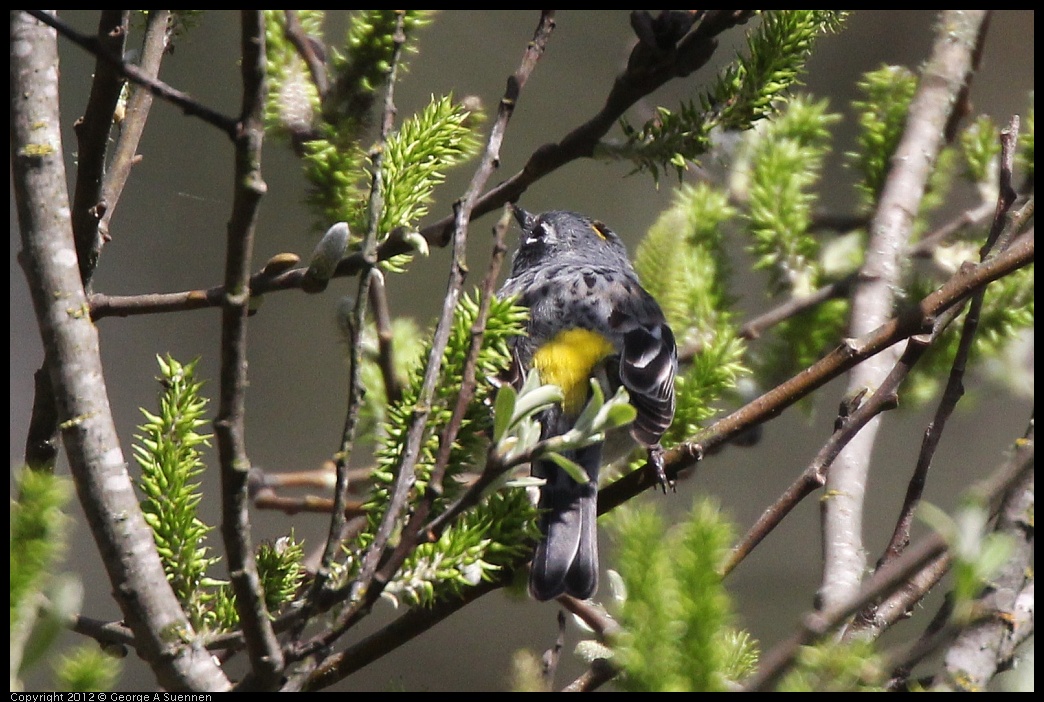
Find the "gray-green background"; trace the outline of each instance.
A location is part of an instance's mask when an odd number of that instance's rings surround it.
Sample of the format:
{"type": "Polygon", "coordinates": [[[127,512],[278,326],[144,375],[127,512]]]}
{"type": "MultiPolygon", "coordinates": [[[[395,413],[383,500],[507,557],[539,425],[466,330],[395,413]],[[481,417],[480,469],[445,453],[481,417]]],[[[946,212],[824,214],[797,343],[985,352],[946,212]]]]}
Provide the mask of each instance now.
{"type": "MultiPolygon", "coordinates": [[[[121,199],[94,283],[96,291],[119,294],[209,287],[221,281],[225,227],[232,205],[231,144],[217,131],[158,100],[139,150],[142,156],[121,199]]],[[[250,324],[246,436],[251,460],[272,471],[315,468],[335,450],[344,419],[346,373],[344,349],[334,322],[338,299],[356,288],[354,279],[340,279],[321,297],[293,292],[271,295],[250,324]]],[[[554,644],[556,607],[494,593],[341,684],[349,690],[505,690],[512,653],[522,646],[539,651],[554,644]]],[[[547,51],[521,95],[491,184],[516,172],[536,146],[559,139],[598,110],[633,41],[626,11],[561,11],[547,51]]],[[[493,110],[536,25],[538,11],[443,11],[419,36],[419,49],[394,96],[401,118],[424,106],[432,94],[476,95],[493,110]]],[[[731,449],[710,458],[673,496],[644,496],[678,515],[688,509],[697,493],[716,495],[743,531],[804,468],[831,429],[841,385],[836,382],[821,391],[811,416],[794,408],[766,427],[764,442],[749,450],[731,449]]],[[[827,209],[843,212],[855,202],[839,164],[852,132],[848,105],[860,74],[888,62],[916,68],[928,56],[934,12],[855,11],[842,34],[821,39],[805,77],[807,91],[830,98],[832,109],[847,113],[828,172],[827,209]]],[[[219,315],[214,310],[103,321],[99,325],[110,397],[126,455],[140,415],[137,408],[155,403],[156,355],[169,353],[182,360],[203,357],[199,370],[216,398],[219,315]]],[[[817,500],[809,499],[727,580],[744,624],[767,648],[793,629],[818,585],[820,551],[817,500]]],[[[520,201],[528,210],[575,209],[601,219],[623,236],[630,249],[670,200],[674,180],[631,176],[627,164],[573,162],[533,186],[520,201]]],[[[1032,407],[1032,388],[1021,397],[990,390],[973,396],[953,419],[941,445],[925,498],[950,509],[956,492],[1000,460],[1007,445],[1023,431],[1032,407]]],[[[166,61],[160,78],[229,116],[239,111],[238,15],[214,10],[183,38],[166,61]]],[[[973,108],[1002,122],[1025,109],[1033,86],[1034,12],[997,10],[972,94],[973,108]]],[[[315,241],[298,162],[285,147],[271,141],[264,152],[263,172],[269,190],[262,204],[254,268],[279,251],[308,255],[315,241]]],[[[887,541],[931,408],[886,415],[869,491],[867,544],[877,550],[887,541]]],[[[20,461],[32,396],[32,375],[43,355],[23,276],[15,259],[20,243],[11,206],[11,466],[20,461]]],[[[448,250],[415,260],[408,275],[389,278],[391,311],[429,323],[441,303],[448,269],[448,250]]],[[[86,615],[103,619],[120,617],[95,548],[80,520],[65,568],[81,575],[87,588],[86,615]]],[[[76,159],[71,124],[82,113],[93,60],[64,40],[61,44],[65,153],[70,170],[76,159]]],[[[324,533],[322,517],[261,512],[253,515],[257,539],[282,535],[291,528],[312,541],[324,533]]],[[[471,225],[468,257],[474,285],[487,265],[492,217],[486,216],[471,225]]],[[[472,176],[467,165],[448,178],[430,218],[445,216],[472,176]]],[[[696,94],[708,71],[654,94],[657,103],[673,107],[679,98],[696,94]]],[[[132,655],[120,685],[125,690],[151,689],[152,676],[132,655]]],[[[564,682],[583,669],[570,653],[578,631],[571,627],[559,680],[564,682]]],[[[756,286],[741,277],[736,291],[745,310],[761,309],[756,286]]],[[[62,16],[82,31],[94,31],[98,11],[63,12],[62,16]]],[[[331,11],[331,36],[341,35],[344,19],[331,11]]],[[[375,625],[396,615],[383,604],[373,618],[375,625]]],[[[205,505],[204,518],[218,523],[216,500],[205,505]]],[[[204,486],[216,494],[217,476],[209,474],[204,486]]],[[[724,45],[718,57],[728,59],[735,49],[724,45]]],[[[602,567],[613,562],[607,542],[602,567]]]]}

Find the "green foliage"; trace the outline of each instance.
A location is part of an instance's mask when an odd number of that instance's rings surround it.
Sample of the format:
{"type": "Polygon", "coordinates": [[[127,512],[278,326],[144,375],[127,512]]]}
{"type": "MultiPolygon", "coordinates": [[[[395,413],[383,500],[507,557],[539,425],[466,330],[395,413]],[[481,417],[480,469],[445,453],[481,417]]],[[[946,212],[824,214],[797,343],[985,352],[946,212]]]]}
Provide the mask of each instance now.
{"type": "Polygon", "coordinates": [[[58,689],[69,692],[97,692],[111,690],[116,684],[122,665],[120,660],[92,645],[84,645],[61,657],[56,663],[56,678],[58,682],[58,689]]]}
{"type": "Polygon", "coordinates": [[[310,185],[307,200],[319,217],[315,228],[324,228],[322,222],[348,222],[354,240],[358,242],[361,233],[367,231],[366,220],[367,190],[364,185],[365,173],[364,169],[368,156],[357,142],[352,141],[340,146],[336,132],[328,126],[319,130],[325,137],[312,139],[303,145],[304,154],[303,161],[304,174],[310,185]]]}
{"type": "Polygon", "coordinates": [[[778,10],[763,12],[761,25],[747,36],[747,57],[742,57],[728,66],[705,101],[720,110],[721,125],[727,129],[748,129],[756,122],[774,114],[778,103],[786,99],[787,91],[797,83],[816,38],[822,34],[838,32],[842,27],[845,12],[825,10],[778,10]]]}
{"type": "Polygon", "coordinates": [[[515,692],[545,692],[549,691],[543,677],[543,667],[540,657],[532,651],[522,650],[515,652],[512,658],[511,667],[511,677],[512,681],[510,691],[515,692]]]}
{"type": "MultiPolygon", "coordinates": [[[[139,486],[144,496],[141,505],[145,519],[151,529],[168,580],[196,631],[230,629],[238,622],[232,590],[228,583],[217,581],[207,576],[207,571],[221,559],[208,556],[207,537],[213,529],[197,516],[202,493],[196,480],[205,468],[200,447],[209,444],[210,435],[200,433],[209,400],[201,395],[202,383],[194,376],[198,360],[185,365],[169,356],[159,359],[161,389],[158,415],[142,410],[146,420],[140,427],[133,453],[142,470],[139,486]]],[[[274,612],[293,596],[302,576],[300,564],[304,552],[292,536],[278,541],[275,546],[262,544],[257,555],[258,570],[269,611],[274,612]]]]}
{"type": "Polygon", "coordinates": [[[732,629],[731,603],[718,570],[732,541],[732,529],[709,501],[697,501],[688,519],[667,532],[662,518],[651,509],[623,508],[614,511],[610,521],[617,546],[619,571],[625,592],[618,616],[623,631],[612,640],[613,662],[623,671],[618,683],[627,691],[724,691],[730,682],[750,673],[756,653],[750,639],[732,629]]]}
{"type": "Polygon", "coordinates": [[[272,543],[265,542],[259,545],[256,557],[257,570],[261,583],[267,610],[272,617],[287,603],[294,598],[305,575],[302,564],[304,557],[303,545],[292,534],[280,538],[272,543]]]}
{"type": "Polygon", "coordinates": [[[856,186],[863,196],[864,205],[869,209],[876,203],[888,172],[891,157],[899,143],[905,123],[908,108],[917,84],[917,77],[906,68],[897,66],[884,66],[879,69],[866,73],[858,86],[865,98],[853,102],[860,130],[858,137],[858,150],[847,154],[851,163],[862,179],[856,186]]]}
{"type": "Polygon", "coordinates": [[[62,510],[71,495],[68,483],[48,472],[22,468],[16,475],[17,499],[12,501],[10,512],[10,677],[13,691],[21,688],[21,676],[53,646],[61,627],[52,614],[47,602],[53,602],[55,593],[52,571],[65,550],[68,519],[62,510]]]}
{"type": "Polygon", "coordinates": [[[381,171],[382,189],[385,204],[377,230],[385,234],[397,227],[411,228],[427,213],[434,189],[445,180],[445,170],[471,157],[479,146],[472,129],[478,116],[460,103],[455,103],[448,97],[434,98],[422,112],[404,121],[399,130],[390,137],[385,147],[381,171]]]}
{"type": "Polygon", "coordinates": [[[44,586],[53,566],[64,553],[66,541],[65,534],[68,519],[62,510],[71,495],[68,483],[47,472],[23,469],[18,473],[17,484],[18,499],[11,503],[10,520],[10,622],[12,631],[34,615],[37,604],[35,596],[44,586]]]}
{"type": "MultiPolygon", "coordinates": [[[[989,284],[985,291],[970,360],[970,368],[987,366],[999,371],[993,375],[1016,389],[1024,389],[1027,382],[1021,364],[1002,357],[1013,342],[1034,328],[1035,312],[1035,266],[1028,266],[989,284]]],[[[928,401],[937,395],[947,377],[959,344],[963,321],[963,315],[949,325],[926,351],[904,384],[904,400],[915,406],[928,401]]],[[[980,241],[959,242],[948,247],[940,247],[935,254],[935,262],[946,271],[955,272],[964,261],[978,261],[980,241]]],[[[925,296],[938,286],[938,282],[927,277],[910,282],[910,296],[916,299],[925,296]]],[[[977,235],[984,236],[979,229],[977,235]]]]}
{"type": "Polygon", "coordinates": [[[159,400],[159,415],[141,409],[146,421],[139,428],[133,449],[135,458],[142,470],[138,485],[144,496],[141,505],[144,517],[151,529],[168,580],[195,628],[205,624],[206,604],[210,597],[202,587],[208,568],[219,560],[208,556],[205,540],[212,528],[200,520],[197,515],[202,496],[199,483],[195,481],[204,471],[201,447],[209,444],[210,434],[200,433],[208,400],[199,394],[203,383],[195,378],[196,361],[184,365],[169,356],[165,359],[157,357],[160,366],[162,391],[159,400]]]}
{"type": "Polygon", "coordinates": [[[686,162],[696,160],[709,149],[711,132],[716,128],[731,130],[747,130],[759,121],[771,116],[787,98],[788,91],[797,84],[816,37],[824,33],[840,31],[845,13],[837,11],[805,10],[762,11],[760,24],[747,34],[747,51],[724,69],[711,87],[699,98],[699,108],[693,102],[683,103],[677,112],[658,106],[657,115],[639,130],[625,121],[620,122],[627,144],[619,151],[635,162],[637,170],[649,171],[657,179],[661,169],[674,168],[680,177],[686,168],[686,162]]]}
{"type": "Polygon", "coordinates": [[[413,50],[409,42],[418,29],[430,22],[431,10],[358,10],[353,12],[343,50],[332,49],[331,53],[334,78],[330,97],[325,108],[326,119],[329,123],[340,127],[343,119],[362,119],[371,111],[377,91],[384,83],[391,69],[395,45],[395,33],[400,17],[407,51],[413,50]]]}
{"type": "Polygon", "coordinates": [[[692,435],[706,419],[714,414],[713,404],[735,386],[737,379],[747,372],[741,360],[746,347],[738,337],[731,308],[734,302],[728,291],[730,269],[724,243],[727,223],[736,215],[724,192],[705,184],[678,187],[671,207],[657,219],[635,253],[635,267],[645,287],[660,303],[682,350],[695,346],[696,352],[692,363],[682,369],[676,381],[676,417],[663,442],[668,446],[692,435]]]}
{"type": "MultiPolygon", "coordinates": [[[[533,508],[522,488],[513,487],[490,492],[481,503],[445,530],[438,541],[422,545],[413,552],[385,591],[385,595],[410,604],[427,604],[456,593],[488,577],[491,572],[516,561],[527,553],[532,539],[536,536],[533,508]]],[[[486,379],[495,377],[507,367],[510,359],[508,340],[522,333],[525,310],[508,301],[493,299],[477,365],[477,387],[451,450],[442,492],[433,505],[432,518],[444,510],[463,490],[468,471],[481,470],[493,427],[493,387],[486,379]]],[[[453,413],[479,307],[476,297],[464,295],[457,308],[446,350],[441,361],[442,379],[428,408],[429,415],[420,449],[412,495],[415,500],[427,490],[439,443],[439,437],[453,413]]],[[[421,362],[411,372],[400,403],[388,408],[385,435],[377,451],[377,465],[373,474],[374,488],[367,506],[368,528],[359,541],[360,550],[369,544],[386,510],[394,477],[402,460],[409,423],[420,396],[424,368],[421,362]]],[[[428,344],[420,357],[426,360],[431,352],[428,344]]]]}
{"type": "Polygon", "coordinates": [[[820,359],[826,350],[837,344],[841,338],[847,321],[849,305],[847,299],[832,299],[792,316],[775,326],[766,341],[766,349],[758,357],[758,374],[768,383],[774,384],[783,380],[820,359]]]}
{"type": "Polygon", "coordinates": [[[974,183],[985,182],[995,183],[996,179],[996,160],[1000,152],[1000,144],[997,138],[998,129],[989,116],[981,115],[970,126],[961,132],[960,141],[964,158],[967,177],[974,183]]]}
{"type": "MultiPolygon", "coordinates": [[[[445,170],[460,163],[475,154],[478,143],[472,130],[477,116],[460,103],[454,103],[450,97],[434,99],[422,112],[404,121],[400,129],[390,136],[382,154],[380,177],[383,203],[377,230],[382,240],[397,228],[411,229],[426,215],[435,188],[445,180],[445,170]]],[[[370,157],[354,143],[342,148],[332,137],[310,141],[306,144],[305,169],[312,186],[309,199],[327,221],[346,221],[356,237],[369,229],[368,212],[371,180],[366,169],[371,166],[370,157]]]]}
{"type": "Polygon", "coordinates": [[[816,102],[799,98],[792,101],[785,112],[766,126],[752,141],[749,169],[748,218],[752,240],[750,251],[755,257],[755,268],[769,271],[770,293],[786,291],[798,296],[810,293],[820,284],[819,256],[821,244],[810,233],[812,211],[818,197],[812,189],[820,180],[823,161],[829,150],[829,128],[839,120],[839,115],[828,113],[826,100],[816,102]]]}
{"type": "MultiPolygon", "coordinates": [[[[321,108],[321,97],[305,62],[285,32],[286,23],[284,10],[264,10],[266,45],[266,71],[268,83],[265,110],[265,124],[268,131],[288,139],[299,133],[312,131],[321,108]]],[[[312,37],[322,36],[323,10],[297,10],[297,16],[302,28],[306,34],[312,37]]]]}
{"type": "MultiPolygon", "coordinates": [[[[266,11],[266,35],[268,42],[269,97],[266,106],[266,125],[270,132],[287,137],[302,157],[304,174],[310,186],[307,200],[317,214],[316,229],[325,230],[334,222],[347,222],[356,243],[374,226],[380,240],[397,232],[420,249],[425,243],[409,236],[432,202],[434,188],[444,181],[446,170],[475,154],[478,144],[473,131],[482,118],[475,108],[452,102],[452,97],[434,98],[422,112],[409,118],[380,147],[380,173],[375,165],[376,147],[365,147],[360,140],[369,123],[379,89],[392,77],[393,69],[406,70],[404,55],[414,50],[410,41],[419,28],[430,21],[430,11],[408,10],[362,10],[353,12],[344,48],[323,48],[323,11],[297,11],[297,16],[316,56],[330,59],[323,65],[329,85],[322,93],[297,47],[287,38],[285,11],[266,11]],[[375,177],[379,177],[381,207],[376,222],[370,223],[371,188],[375,177]]],[[[382,263],[387,270],[399,270],[406,257],[382,263]]]]}
{"type": "Polygon", "coordinates": [[[974,617],[973,605],[975,600],[990,583],[990,579],[1001,569],[1011,556],[1013,545],[1012,535],[990,530],[990,515],[988,509],[973,498],[967,497],[956,515],[952,517],[930,503],[924,503],[919,506],[918,516],[931,527],[945,538],[953,556],[952,617],[959,622],[968,621],[974,617]]]}
{"type": "Polygon", "coordinates": [[[780,683],[777,690],[783,692],[883,692],[882,682],[886,674],[871,642],[855,641],[842,645],[835,641],[829,641],[813,646],[803,647],[799,655],[796,667],[789,672],[780,683]]]}
{"type": "Polygon", "coordinates": [[[56,689],[66,691],[108,690],[114,685],[120,669],[119,662],[97,650],[94,645],[85,645],[55,659],[54,648],[59,636],[79,612],[82,601],[82,585],[77,579],[55,572],[66,548],[69,520],[63,511],[72,493],[69,482],[48,472],[22,469],[15,476],[17,499],[11,502],[10,519],[10,679],[12,692],[23,689],[22,677],[37,663],[43,660],[55,661],[56,689]]]}
{"type": "Polygon", "coordinates": [[[682,338],[688,330],[706,331],[717,318],[726,314],[733,301],[728,292],[730,270],[724,246],[725,227],[736,214],[724,192],[705,183],[694,185],[683,185],[676,189],[671,207],[660,215],[637,248],[634,258],[634,266],[645,288],[657,299],[677,337],[682,338]]]}
{"type": "MultiPolygon", "coordinates": [[[[384,376],[380,367],[380,350],[376,326],[372,322],[367,324],[360,341],[360,382],[365,391],[362,400],[359,425],[356,436],[367,441],[375,441],[386,422],[388,402],[384,376]]],[[[422,335],[415,321],[409,318],[399,317],[392,320],[391,330],[392,334],[391,345],[393,349],[394,374],[400,385],[407,382],[410,370],[420,361],[423,350],[422,335]]],[[[343,312],[338,318],[346,324],[348,318],[343,312]]],[[[345,341],[348,342],[347,328],[342,324],[345,341]]]]}

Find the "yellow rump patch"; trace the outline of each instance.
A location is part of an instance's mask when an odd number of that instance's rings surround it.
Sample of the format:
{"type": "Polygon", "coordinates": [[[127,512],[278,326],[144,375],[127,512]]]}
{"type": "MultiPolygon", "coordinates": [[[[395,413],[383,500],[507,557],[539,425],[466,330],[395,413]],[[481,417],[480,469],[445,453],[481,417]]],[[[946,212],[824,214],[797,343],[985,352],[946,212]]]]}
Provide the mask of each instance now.
{"type": "Polygon", "coordinates": [[[564,394],[563,410],[569,415],[579,414],[586,401],[592,370],[601,360],[612,353],[613,347],[609,340],[598,332],[578,328],[563,331],[539,348],[534,354],[533,362],[542,382],[559,386],[564,394]]]}

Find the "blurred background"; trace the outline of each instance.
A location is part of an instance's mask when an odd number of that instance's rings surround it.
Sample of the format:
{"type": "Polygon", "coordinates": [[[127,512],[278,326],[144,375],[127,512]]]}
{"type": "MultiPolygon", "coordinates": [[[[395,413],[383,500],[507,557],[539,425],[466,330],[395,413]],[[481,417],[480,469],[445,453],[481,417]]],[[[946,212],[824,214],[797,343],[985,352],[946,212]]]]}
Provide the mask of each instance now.
{"type": "MultiPolygon", "coordinates": [[[[157,99],[139,150],[142,156],[121,199],[95,279],[95,290],[115,295],[211,287],[222,279],[225,229],[232,204],[232,145],[216,130],[157,99]]],[[[355,290],[356,279],[338,279],[319,297],[293,292],[270,295],[249,328],[250,359],[246,435],[251,460],[269,471],[315,469],[335,451],[343,424],[347,370],[335,314],[340,298],[355,290]]],[[[555,644],[557,607],[495,592],[337,686],[344,690],[506,690],[512,653],[521,647],[540,652],[555,644]]],[[[560,11],[548,49],[522,93],[501,151],[501,166],[488,185],[517,172],[537,146],[560,138],[598,111],[634,40],[626,11],[560,11]]],[[[476,96],[493,111],[537,24],[538,11],[443,11],[423,30],[394,98],[400,119],[425,106],[432,95],[476,96]]],[[[805,467],[831,431],[843,380],[819,391],[811,414],[793,408],[765,426],[764,441],[750,449],[731,448],[707,459],[675,495],[641,497],[680,517],[701,493],[717,497],[742,533],[805,467]]],[[[805,89],[846,115],[825,179],[825,210],[847,213],[855,202],[840,162],[854,132],[848,105],[861,74],[889,62],[917,69],[929,53],[935,12],[860,11],[852,13],[842,34],[821,38],[805,75],[805,89]]],[[[198,372],[217,399],[219,313],[208,311],[102,320],[99,327],[110,397],[126,456],[143,408],[155,406],[158,353],[185,361],[201,356],[198,372]]],[[[818,585],[820,553],[817,499],[808,499],[727,579],[740,619],[766,650],[795,628],[818,585]]],[[[631,176],[629,164],[583,161],[570,164],[534,185],[519,201],[529,210],[574,209],[605,221],[631,248],[671,200],[675,179],[631,176]]],[[[944,436],[924,498],[950,510],[957,491],[990,470],[1025,428],[1034,403],[1030,385],[1021,396],[969,378],[970,391],[944,436]]],[[[179,41],[160,74],[163,80],[229,116],[239,112],[239,22],[232,11],[211,11],[179,41]]],[[[971,96],[974,112],[990,114],[1001,125],[1031,104],[1034,81],[1034,12],[996,10],[971,96]]],[[[933,407],[887,413],[876,449],[865,530],[871,564],[887,541],[933,407]]],[[[254,270],[274,254],[288,250],[307,257],[316,240],[298,161],[283,144],[267,143],[262,168],[269,190],[262,202],[254,270]]],[[[20,247],[13,201],[11,206],[10,451],[12,471],[20,464],[32,399],[32,376],[43,356],[24,277],[15,260],[20,247]]],[[[413,262],[409,274],[388,278],[391,311],[428,326],[442,303],[450,252],[437,249],[413,262]]],[[[98,619],[120,618],[96,550],[76,506],[68,569],[88,585],[83,613],[98,619]]],[[[60,40],[65,155],[71,172],[76,156],[72,127],[85,105],[94,58],[60,40]]],[[[727,35],[713,65],[682,82],[672,83],[630,115],[639,124],[656,103],[672,108],[704,86],[715,68],[742,48],[742,31],[727,35]]],[[[254,512],[255,542],[294,531],[310,545],[325,532],[325,516],[254,512]]],[[[471,224],[468,254],[472,285],[478,283],[488,260],[493,214],[471,224]]],[[[448,214],[473,173],[467,164],[450,175],[430,213],[431,221],[448,214]]],[[[121,690],[153,689],[152,674],[133,655],[127,659],[121,690]]],[[[758,282],[738,273],[736,295],[747,312],[764,308],[758,282]]],[[[581,633],[571,625],[557,681],[565,683],[585,668],[570,652],[581,633]]],[[[95,32],[98,11],[69,11],[61,16],[81,31],[95,32]]],[[[397,614],[383,602],[364,630],[371,631],[397,614]]],[[[328,39],[343,37],[345,17],[330,11],[328,39]]],[[[217,525],[217,499],[204,505],[203,519],[217,525]]],[[[610,543],[603,543],[603,568],[614,562],[610,543]]],[[[217,479],[213,469],[203,485],[216,496],[217,479]]]]}

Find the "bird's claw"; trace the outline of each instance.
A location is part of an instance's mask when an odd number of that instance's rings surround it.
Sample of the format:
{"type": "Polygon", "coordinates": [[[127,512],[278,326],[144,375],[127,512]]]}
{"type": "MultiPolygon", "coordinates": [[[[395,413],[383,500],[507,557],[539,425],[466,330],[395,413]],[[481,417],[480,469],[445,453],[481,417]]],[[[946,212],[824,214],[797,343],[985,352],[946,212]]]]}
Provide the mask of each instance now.
{"type": "Polygon", "coordinates": [[[667,478],[664,462],[664,452],[661,446],[658,444],[647,449],[647,463],[652,466],[654,471],[657,482],[665,495],[669,486],[672,492],[676,491],[676,482],[667,478]]]}

